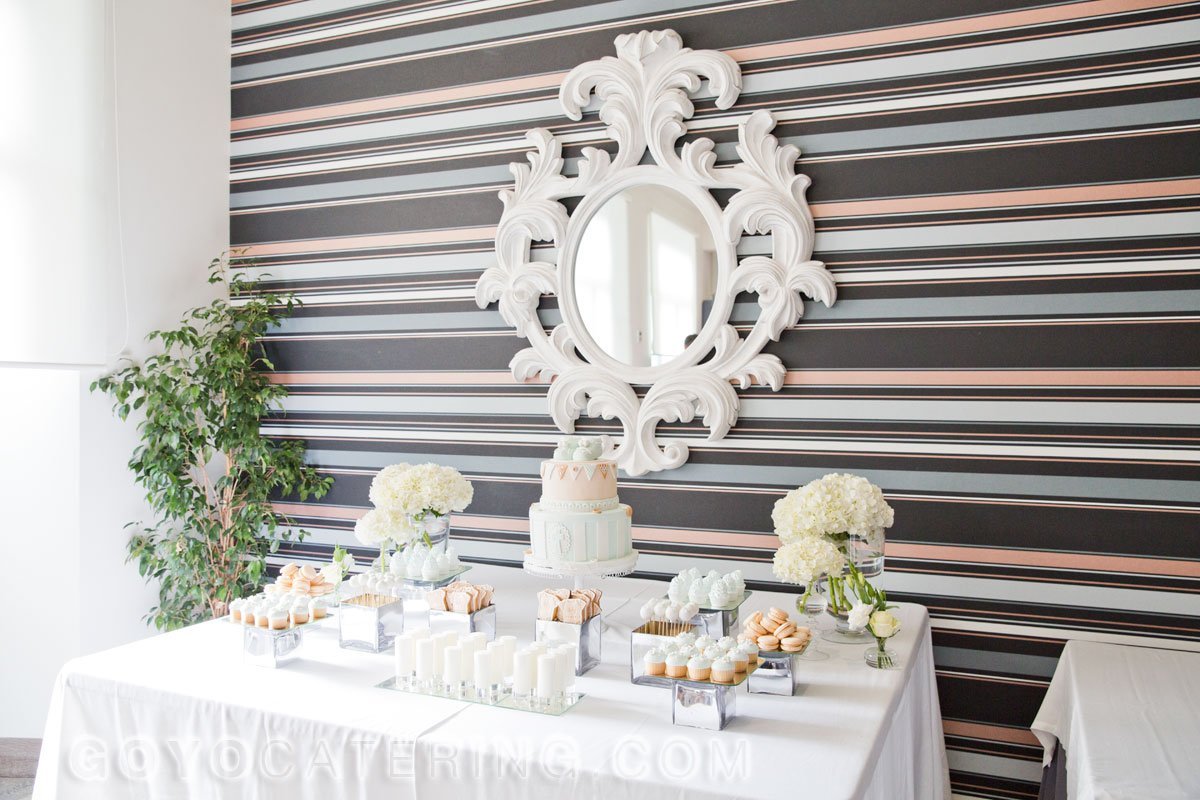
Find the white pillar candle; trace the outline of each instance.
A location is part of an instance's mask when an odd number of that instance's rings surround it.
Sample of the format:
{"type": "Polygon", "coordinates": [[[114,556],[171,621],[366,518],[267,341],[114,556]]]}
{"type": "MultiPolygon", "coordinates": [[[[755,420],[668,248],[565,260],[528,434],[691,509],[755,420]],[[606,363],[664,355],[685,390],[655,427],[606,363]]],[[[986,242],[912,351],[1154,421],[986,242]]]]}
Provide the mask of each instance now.
{"type": "Polygon", "coordinates": [[[528,651],[516,652],[513,659],[513,693],[526,696],[532,692],[535,684],[536,674],[535,653],[528,651]]]}
{"type": "Polygon", "coordinates": [[[459,644],[462,680],[466,683],[472,685],[476,684],[474,668],[474,658],[475,650],[471,645],[470,640],[464,640],[459,644]]]}
{"type": "Polygon", "coordinates": [[[491,671],[491,654],[485,650],[478,650],[473,653],[475,682],[476,687],[486,687],[490,685],[491,671]]]}
{"type": "Polygon", "coordinates": [[[501,647],[501,669],[502,673],[505,678],[510,678],[513,673],[513,660],[516,649],[516,637],[511,635],[497,637],[496,641],[501,647]]]}
{"type": "Polygon", "coordinates": [[[415,642],[410,635],[404,634],[395,638],[395,667],[397,679],[404,679],[412,676],[414,664],[415,642]]]}
{"type": "Polygon", "coordinates": [[[444,680],[447,684],[456,685],[462,681],[462,657],[461,648],[456,645],[446,647],[443,653],[443,676],[444,680]]]}
{"type": "Polygon", "coordinates": [[[484,649],[488,643],[488,639],[486,634],[482,632],[474,632],[469,634],[466,638],[472,642],[472,646],[476,649],[484,649]]]}
{"type": "Polygon", "coordinates": [[[560,689],[565,691],[567,687],[574,683],[575,667],[575,661],[574,646],[569,645],[557,648],[554,654],[557,659],[557,666],[558,672],[557,681],[560,689]]]}
{"type": "Polygon", "coordinates": [[[420,628],[406,633],[416,639],[430,638],[432,634],[429,628],[420,628]]]}
{"type": "Polygon", "coordinates": [[[428,681],[432,679],[434,674],[434,662],[435,652],[433,639],[425,637],[415,642],[415,665],[416,677],[418,681],[428,681]]]}
{"type": "Polygon", "coordinates": [[[504,669],[503,668],[503,646],[497,642],[491,642],[486,646],[486,651],[489,656],[490,670],[490,683],[499,684],[503,682],[504,669]]]}
{"type": "Polygon", "coordinates": [[[548,653],[537,656],[537,696],[547,699],[553,697],[559,689],[557,687],[558,682],[557,657],[553,654],[548,653]]]}

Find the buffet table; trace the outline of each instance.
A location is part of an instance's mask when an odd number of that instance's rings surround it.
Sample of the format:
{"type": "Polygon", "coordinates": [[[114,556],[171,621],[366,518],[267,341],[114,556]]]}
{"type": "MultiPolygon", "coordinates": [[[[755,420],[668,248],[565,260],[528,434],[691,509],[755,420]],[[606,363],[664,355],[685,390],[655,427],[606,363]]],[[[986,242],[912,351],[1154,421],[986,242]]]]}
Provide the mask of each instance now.
{"type": "Polygon", "coordinates": [[[1066,796],[1055,800],[1086,800],[1090,798],[1178,800],[1200,797],[1200,694],[1196,679],[1200,674],[1200,653],[1075,641],[1068,641],[1032,728],[1045,750],[1044,765],[1049,765],[1058,744],[1066,757],[1066,796]]]}
{"type": "MultiPolygon", "coordinates": [[[[664,593],[665,583],[632,579],[600,580],[606,624],[602,664],[577,680],[585,699],[559,718],[375,688],[393,672],[393,657],[340,650],[335,619],[307,632],[301,659],[275,671],[242,665],[240,627],[216,620],[69,662],[58,675],[38,770],[35,797],[277,797],[302,798],[447,797],[526,797],[540,790],[568,797],[689,798],[804,795],[818,797],[940,800],[950,796],[927,615],[923,606],[900,604],[903,630],[892,642],[903,663],[896,671],[873,671],[862,662],[863,645],[820,644],[833,658],[802,663],[807,686],[794,698],[737,692],[738,717],[721,733],[671,725],[670,690],[629,683],[629,637],[643,600],[664,593]]],[[[499,633],[532,638],[536,591],[551,584],[513,569],[479,566],[465,577],[496,586],[499,633]]],[[[794,606],[795,595],[756,592],[742,611],[794,606]]]]}

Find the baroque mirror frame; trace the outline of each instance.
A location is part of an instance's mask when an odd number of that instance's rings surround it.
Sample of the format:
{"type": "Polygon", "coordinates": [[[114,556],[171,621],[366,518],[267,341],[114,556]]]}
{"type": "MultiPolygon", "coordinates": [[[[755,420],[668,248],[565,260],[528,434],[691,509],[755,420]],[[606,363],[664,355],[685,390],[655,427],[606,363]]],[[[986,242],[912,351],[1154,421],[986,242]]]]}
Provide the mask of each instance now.
{"type": "Polygon", "coordinates": [[[741,91],[741,72],[735,60],[717,50],[693,51],[671,30],[621,35],[615,40],[617,55],[581,64],[568,74],[558,96],[567,116],[577,121],[595,93],[608,136],[618,144],[615,155],[593,147],[583,148],[575,178],[563,174],[562,142],[543,127],[528,131],[529,164],[511,163],[515,187],[499,192],[504,208],[496,233],[496,265],[485,270],[475,288],[480,309],[498,301],[500,315],[531,345],[516,354],[509,365],[517,381],[547,380],[551,416],[561,431],[571,433],[580,414],[621,421],[622,442],[610,456],[631,476],[678,467],[688,460],[688,445],[679,438],[656,439],[659,422],[689,422],[700,415],[712,441],[722,440],[738,417],[739,400],[734,384],[744,389],[755,383],[780,390],[786,370],[780,359],[761,350],[803,315],[803,294],[831,306],[837,297],[834,279],[822,263],[811,259],[815,226],[804,195],[810,180],[794,171],[799,149],[779,143],[771,133],[776,121],[769,111],[757,110],[738,125],[737,163],[717,167],[713,140],[697,137],[675,150],[695,109],[688,96],[700,91],[704,77],[719,109],[730,109],[741,91]],[[717,278],[712,310],[699,335],[680,356],[658,366],[638,367],[618,361],[596,345],[581,319],[574,288],[575,256],[588,221],[603,204],[625,188],[649,184],[670,187],[690,199],[708,222],[717,248],[717,278]],[[744,338],[729,320],[738,292],[756,292],[760,309],[757,321],[744,338]],[[536,313],[542,295],[558,296],[563,322],[548,333],[536,313]],[[737,258],[737,244],[744,235],[770,235],[770,254],[737,258]],[[535,259],[533,242],[553,243],[558,263],[535,259]],[[722,209],[711,193],[713,189],[734,191],[722,209]],[[570,215],[560,199],[581,198],[570,215]],[[640,399],[634,386],[649,387],[640,399]],[[642,163],[648,150],[654,164],[642,163]]]}

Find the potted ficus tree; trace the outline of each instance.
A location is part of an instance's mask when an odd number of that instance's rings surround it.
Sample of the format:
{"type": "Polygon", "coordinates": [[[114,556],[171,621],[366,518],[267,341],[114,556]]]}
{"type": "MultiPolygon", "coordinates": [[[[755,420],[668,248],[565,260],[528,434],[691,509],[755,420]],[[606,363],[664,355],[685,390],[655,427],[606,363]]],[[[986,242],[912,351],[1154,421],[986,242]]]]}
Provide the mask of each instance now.
{"type": "Polygon", "coordinates": [[[186,313],[177,329],[150,332],[146,340],[159,345],[162,352],[97,379],[90,387],[113,396],[115,413],[123,420],[136,411],[145,416],[137,425],[141,442],[128,463],[157,518],[152,524],[129,523],[138,529],[128,541],[128,556],[147,580],[158,582],[158,604],[146,616],[157,628],[167,630],[226,613],[229,601],[254,592],[264,576],[267,555],[293,534],[284,517],[275,510],[271,501],[281,496],[322,497],[333,483],[305,462],[305,445],[302,441],[269,439],[260,433],[260,419],[278,410],[287,388],[270,381],[268,373],[275,368],[263,352],[259,339],[292,313],[298,302],[292,294],[267,291],[223,256],[209,264],[209,283],[223,286],[219,299],[186,313]]]}

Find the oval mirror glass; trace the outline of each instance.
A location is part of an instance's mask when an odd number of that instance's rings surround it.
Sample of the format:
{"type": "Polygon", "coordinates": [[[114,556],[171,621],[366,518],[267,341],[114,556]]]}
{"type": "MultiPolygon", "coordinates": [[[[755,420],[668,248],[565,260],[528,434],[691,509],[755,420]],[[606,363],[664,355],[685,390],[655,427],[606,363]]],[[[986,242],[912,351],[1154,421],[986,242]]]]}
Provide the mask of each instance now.
{"type": "Polygon", "coordinates": [[[584,326],[599,348],[616,360],[639,368],[665,364],[682,354],[701,331],[711,312],[717,282],[716,251],[712,232],[700,209],[678,190],[656,185],[640,185],[626,188],[607,200],[585,225],[575,261],[574,276],[575,299],[584,326]]]}

